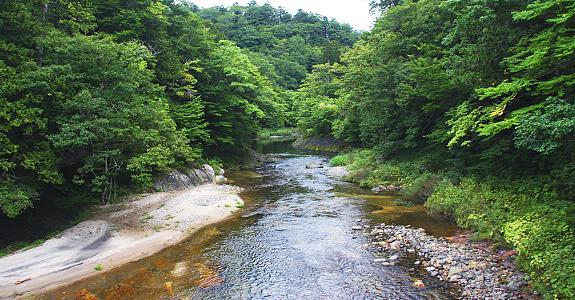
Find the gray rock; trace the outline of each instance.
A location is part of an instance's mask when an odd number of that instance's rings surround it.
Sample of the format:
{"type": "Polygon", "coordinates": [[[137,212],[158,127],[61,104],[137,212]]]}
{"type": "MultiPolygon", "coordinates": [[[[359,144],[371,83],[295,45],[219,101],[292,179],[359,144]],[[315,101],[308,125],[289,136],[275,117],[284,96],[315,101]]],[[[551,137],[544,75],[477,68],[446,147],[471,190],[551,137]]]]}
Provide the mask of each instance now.
{"type": "Polygon", "coordinates": [[[463,272],[463,269],[455,267],[453,267],[449,269],[448,273],[448,277],[452,278],[451,277],[460,273],[463,272]]]}
{"type": "Polygon", "coordinates": [[[348,176],[349,174],[348,170],[344,167],[331,167],[333,168],[329,168],[327,172],[327,175],[333,178],[339,179],[343,179],[343,178],[348,176]]]}
{"type": "Polygon", "coordinates": [[[195,186],[195,182],[187,175],[177,170],[172,171],[156,181],[154,184],[154,188],[158,191],[162,191],[166,192],[169,191],[184,190],[191,187],[195,186]]]}
{"type": "Polygon", "coordinates": [[[314,169],[323,168],[324,166],[319,163],[310,163],[305,166],[307,170],[308,169],[314,169]]]}
{"type": "Polygon", "coordinates": [[[401,244],[401,242],[399,241],[395,241],[389,244],[389,248],[393,250],[400,250],[401,244]]]}
{"type": "Polygon", "coordinates": [[[205,174],[207,174],[209,178],[214,178],[216,175],[215,171],[212,166],[208,165],[209,164],[204,164],[202,168],[203,172],[204,170],[205,174]]]}
{"type": "MultiPolygon", "coordinates": [[[[497,253],[476,248],[470,243],[453,243],[445,238],[428,236],[423,229],[412,228],[408,226],[380,224],[371,230],[375,242],[374,246],[382,245],[379,251],[386,251],[391,250],[409,253],[409,249],[413,249],[420,259],[414,262],[415,266],[422,265],[430,275],[441,281],[446,281],[457,284],[463,299],[518,299],[526,292],[522,289],[527,285],[526,276],[519,272],[513,264],[502,264],[498,259],[497,253]],[[505,278],[506,285],[497,279],[501,276],[505,278]]],[[[392,259],[385,265],[393,265],[392,259]]]]}
{"type": "Polygon", "coordinates": [[[200,183],[200,184],[210,182],[213,178],[214,177],[210,177],[210,175],[202,168],[200,169],[196,169],[193,171],[200,183]]]}
{"type": "Polygon", "coordinates": [[[396,193],[400,192],[403,188],[401,186],[397,185],[380,185],[373,188],[372,187],[372,192],[377,193],[396,193]]]}
{"type": "Polygon", "coordinates": [[[228,182],[227,178],[221,175],[217,175],[214,180],[215,183],[218,184],[224,184],[228,182]]]}
{"type": "Polygon", "coordinates": [[[153,185],[155,190],[160,191],[167,192],[184,190],[201,185],[202,184],[213,182],[215,178],[215,172],[213,168],[207,164],[198,169],[191,169],[184,172],[177,170],[173,170],[156,180],[153,185]]]}

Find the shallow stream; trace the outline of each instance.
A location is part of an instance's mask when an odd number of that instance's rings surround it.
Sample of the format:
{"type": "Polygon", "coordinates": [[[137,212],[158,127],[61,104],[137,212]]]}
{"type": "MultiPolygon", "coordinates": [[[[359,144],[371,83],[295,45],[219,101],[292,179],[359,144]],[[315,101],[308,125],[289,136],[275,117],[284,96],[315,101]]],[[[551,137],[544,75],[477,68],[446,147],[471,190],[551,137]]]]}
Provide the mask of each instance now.
{"type": "Polygon", "coordinates": [[[234,171],[226,174],[233,183],[246,189],[242,196],[247,204],[243,210],[226,221],[203,229],[185,241],[148,258],[115,269],[51,292],[40,297],[50,299],[75,299],[83,289],[101,299],[358,299],[441,299],[450,298],[441,290],[432,286],[422,289],[413,287],[413,272],[407,265],[383,266],[373,260],[377,257],[364,247],[370,240],[359,231],[352,229],[360,219],[373,223],[380,222],[406,224],[424,228],[434,235],[449,235],[454,233],[455,226],[428,216],[421,205],[410,207],[393,205],[394,196],[376,195],[352,185],[327,177],[328,159],[324,156],[276,149],[272,161],[255,170],[234,171]]]}

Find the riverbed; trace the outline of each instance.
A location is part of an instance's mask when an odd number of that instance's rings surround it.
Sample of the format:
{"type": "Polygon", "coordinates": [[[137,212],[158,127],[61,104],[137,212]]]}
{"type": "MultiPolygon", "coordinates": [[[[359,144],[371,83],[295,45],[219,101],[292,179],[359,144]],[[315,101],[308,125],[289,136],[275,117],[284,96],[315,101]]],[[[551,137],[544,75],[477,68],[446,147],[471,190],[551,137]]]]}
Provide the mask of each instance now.
{"type": "Polygon", "coordinates": [[[206,227],[183,242],[147,258],[72,284],[39,296],[40,299],[74,299],[79,296],[88,297],[92,295],[100,299],[288,299],[448,299],[451,295],[444,285],[431,283],[424,288],[413,286],[417,276],[406,264],[399,263],[393,266],[383,266],[368,248],[369,237],[353,227],[384,222],[421,227],[431,234],[439,236],[452,235],[457,228],[446,221],[432,218],[421,205],[407,207],[394,205],[395,195],[375,195],[354,185],[327,176],[328,160],[327,156],[275,148],[271,160],[258,168],[226,173],[231,183],[246,189],[241,195],[246,203],[242,210],[223,222],[206,227]]]}

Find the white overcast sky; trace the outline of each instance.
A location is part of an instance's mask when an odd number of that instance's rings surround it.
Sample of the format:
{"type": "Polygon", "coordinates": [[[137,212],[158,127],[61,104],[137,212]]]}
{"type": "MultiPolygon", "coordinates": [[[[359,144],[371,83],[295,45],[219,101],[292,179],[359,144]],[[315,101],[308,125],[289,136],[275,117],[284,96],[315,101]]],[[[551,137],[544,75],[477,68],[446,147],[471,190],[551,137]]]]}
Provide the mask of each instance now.
{"type": "MultiPolygon", "coordinates": [[[[269,3],[276,7],[282,7],[293,14],[299,9],[306,11],[320,14],[337,20],[340,22],[347,23],[357,29],[366,31],[370,29],[375,18],[369,11],[369,0],[281,0],[255,0],[260,4],[269,3]]],[[[227,7],[237,2],[243,5],[249,2],[249,0],[188,0],[191,2],[203,8],[222,5],[227,7]]]]}

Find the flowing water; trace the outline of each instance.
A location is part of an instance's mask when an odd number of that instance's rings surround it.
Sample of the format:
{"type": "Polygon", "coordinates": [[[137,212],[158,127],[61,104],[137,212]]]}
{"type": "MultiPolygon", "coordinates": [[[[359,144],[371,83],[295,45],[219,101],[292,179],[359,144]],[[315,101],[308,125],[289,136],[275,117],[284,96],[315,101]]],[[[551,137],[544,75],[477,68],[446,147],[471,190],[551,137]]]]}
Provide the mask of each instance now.
{"type": "Polygon", "coordinates": [[[389,223],[408,224],[424,228],[435,235],[450,235],[456,229],[444,221],[438,221],[428,216],[422,206],[404,207],[393,205],[393,196],[374,195],[353,185],[329,178],[326,174],[328,164],[325,156],[300,153],[274,154],[275,160],[255,170],[231,172],[228,176],[234,183],[247,189],[242,195],[247,205],[241,212],[224,222],[205,228],[186,241],[147,258],[51,292],[40,298],[74,299],[83,288],[101,299],[364,299],[434,299],[449,298],[441,290],[429,287],[422,289],[413,287],[414,274],[408,270],[408,265],[386,266],[374,262],[375,256],[364,245],[370,241],[360,232],[351,229],[358,224],[358,219],[389,223]]]}

